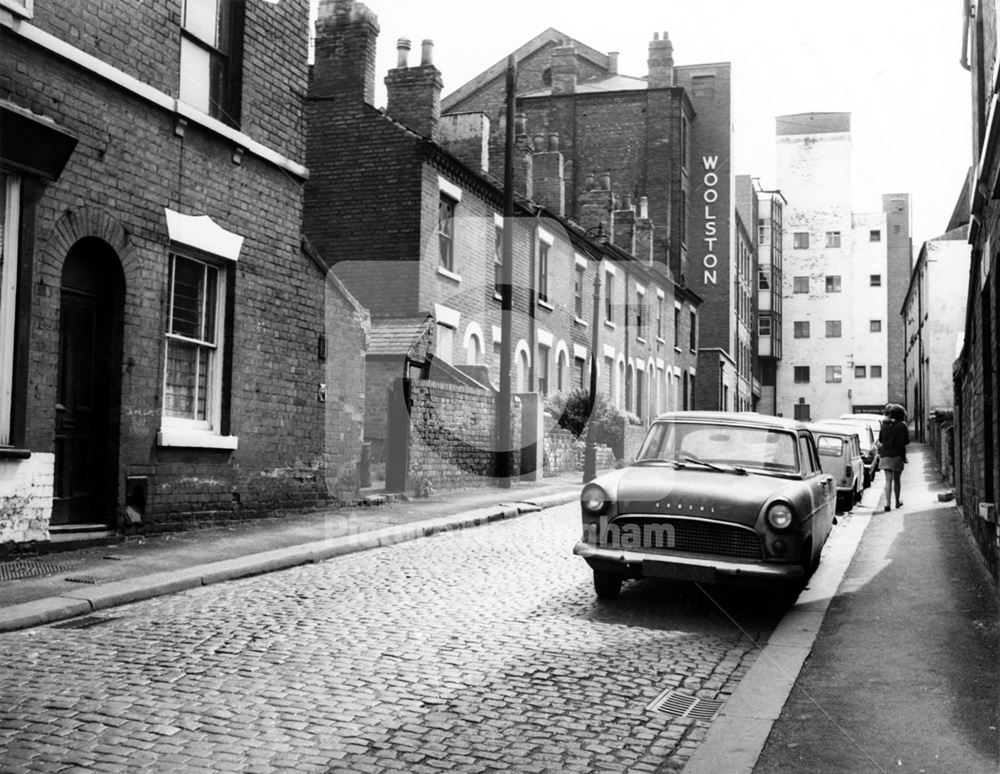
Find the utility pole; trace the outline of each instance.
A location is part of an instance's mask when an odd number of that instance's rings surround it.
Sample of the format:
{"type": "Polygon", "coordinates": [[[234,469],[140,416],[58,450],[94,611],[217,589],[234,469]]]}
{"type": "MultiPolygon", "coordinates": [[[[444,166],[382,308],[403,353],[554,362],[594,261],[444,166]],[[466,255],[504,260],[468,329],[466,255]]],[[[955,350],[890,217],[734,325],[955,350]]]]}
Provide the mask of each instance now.
{"type": "Polygon", "coordinates": [[[508,57],[506,80],[506,112],[504,178],[501,307],[501,336],[500,385],[497,412],[499,447],[497,454],[497,475],[499,485],[504,488],[511,487],[512,461],[511,403],[512,331],[512,308],[514,204],[514,181],[513,162],[515,122],[516,58],[513,54],[508,57]]]}

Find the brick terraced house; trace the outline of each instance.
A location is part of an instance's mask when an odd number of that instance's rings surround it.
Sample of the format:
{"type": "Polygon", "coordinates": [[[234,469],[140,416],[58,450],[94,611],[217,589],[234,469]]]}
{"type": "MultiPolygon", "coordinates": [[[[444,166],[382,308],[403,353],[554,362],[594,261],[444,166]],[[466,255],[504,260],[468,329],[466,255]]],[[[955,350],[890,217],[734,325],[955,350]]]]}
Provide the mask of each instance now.
{"type": "Polygon", "coordinates": [[[33,0],[1,0],[0,10],[0,228],[0,545],[93,538],[123,529],[163,530],[318,502],[327,496],[333,481],[352,478],[360,447],[366,313],[336,280],[327,281],[324,260],[301,237],[305,149],[301,124],[307,79],[307,3],[224,0],[144,2],[114,0],[62,3],[33,0]]]}
{"type": "MultiPolygon", "coordinates": [[[[610,174],[615,200],[647,198],[649,216],[656,225],[652,260],[669,269],[672,279],[702,298],[695,407],[706,409],[750,410],[756,408],[761,393],[759,380],[754,378],[753,315],[756,275],[755,236],[747,225],[752,241],[740,239],[733,162],[732,69],[729,62],[675,65],[673,44],[667,34],[655,33],[648,47],[648,73],[640,78],[619,73],[617,52],[603,53],[550,27],[516,50],[518,110],[524,113],[535,151],[558,150],[562,156],[566,215],[581,223],[587,222],[589,200],[581,196],[595,178],[610,174]]],[[[491,120],[491,150],[502,145],[505,58],[446,96],[442,106],[447,113],[483,113],[491,120]]],[[[549,204],[548,191],[538,192],[539,199],[549,204]]]]}
{"type": "Polygon", "coordinates": [[[366,434],[377,456],[387,434],[385,395],[391,383],[429,352],[452,380],[492,390],[497,386],[501,352],[500,250],[504,229],[513,228],[512,392],[548,395],[588,384],[595,318],[597,322],[599,388],[615,405],[644,419],[664,409],[693,407],[696,382],[700,296],[672,280],[665,263],[654,260],[658,228],[639,180],[628,183],[637,196],[616,197],[609,174],[571,183],[558,137],[535,141],[523,116],[517,118],[514,169],[516,209],[512,224],[503,219],[503,147],[492,143],[491,118],[478,111],[441,114],[442,76],[433,63],[433,44],[423,41],[419,63],[409,64],[410,41],[397,42],[398,65],[386,75],[387,105],[383,111],[373,106],[378,17],[365,5],[349,0],[322,0],[316,26],[316,55],[309,88],[305,230],[313,245],[334,264],[334,272],[373,315],[368,368],[366,434]],[[600,284],[596,319],[593,292],[595,276],[600,284]]]}

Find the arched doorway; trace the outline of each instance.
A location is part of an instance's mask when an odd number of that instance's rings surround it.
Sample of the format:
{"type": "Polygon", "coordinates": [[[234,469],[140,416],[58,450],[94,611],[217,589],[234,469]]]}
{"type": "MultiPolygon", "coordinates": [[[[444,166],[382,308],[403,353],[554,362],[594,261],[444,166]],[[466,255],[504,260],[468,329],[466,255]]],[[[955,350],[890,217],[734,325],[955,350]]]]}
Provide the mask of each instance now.
{"type": "Polygon", "coordinates": [[[117,499],[119,418],[120,410],[124,277],[116,254],[105,241],[87,236],[75,244],[67,254],[62,273],[59,330],[59,366],[56,397],[54,501],[51,526],[71,529],[114,525],[117,499]]]}

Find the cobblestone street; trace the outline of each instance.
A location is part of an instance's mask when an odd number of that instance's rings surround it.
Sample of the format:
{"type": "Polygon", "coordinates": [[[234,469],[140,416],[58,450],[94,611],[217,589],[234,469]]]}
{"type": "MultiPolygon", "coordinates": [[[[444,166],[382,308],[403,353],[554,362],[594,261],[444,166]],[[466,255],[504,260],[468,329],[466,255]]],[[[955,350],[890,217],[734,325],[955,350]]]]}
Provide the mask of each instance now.
{"type": "Polygon", "coordinates": [[[619,601],[598,604],[585,563],[570,552],[578,531],[578,507],[572,504],[514,520],[361,553],[315,565],[142,602],[99,614],[104,621],[88,628],[43,627],[0,636],[5,657],[0,678],[0,767],[5,771],[317,771],[372,772],[387,771],[650,772],[679,770],[705,733],[710,722],[646,708],[669,687],[708,699],[725,699],[755,657],[754,641],[766,637],[779,615],[745,596],[713,593],[713,601],[697,589],[650,583],[627,584],[619,601]]]}

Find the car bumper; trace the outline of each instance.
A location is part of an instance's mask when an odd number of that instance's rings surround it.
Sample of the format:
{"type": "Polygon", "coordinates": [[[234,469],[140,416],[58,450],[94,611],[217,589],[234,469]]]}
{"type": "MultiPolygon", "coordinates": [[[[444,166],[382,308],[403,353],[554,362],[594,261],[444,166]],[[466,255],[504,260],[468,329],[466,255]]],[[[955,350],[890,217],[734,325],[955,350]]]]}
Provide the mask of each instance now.
{"type": "Polygon", "coordinates": [[[661,554],[602,547],[580,541],[573,547],[574,554],[583,557],[593,568],[630,577],[655,577],[711,583],[747,580],[767,582],[789,582],[803,579],[805,574],[802,565],[795,563],[784,564],[772,563],[744,562],[718,557],[694,556],[665,553],[661,554]]]}

